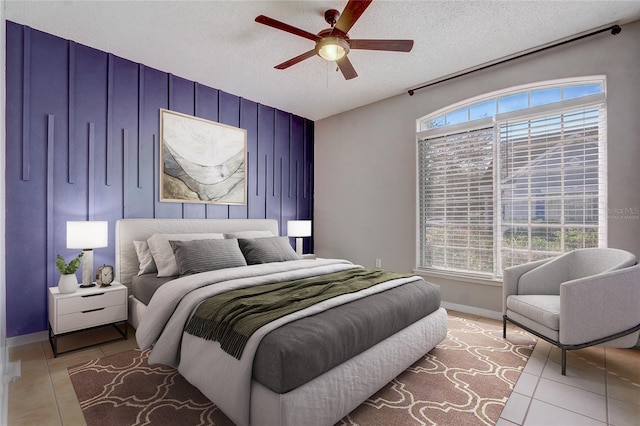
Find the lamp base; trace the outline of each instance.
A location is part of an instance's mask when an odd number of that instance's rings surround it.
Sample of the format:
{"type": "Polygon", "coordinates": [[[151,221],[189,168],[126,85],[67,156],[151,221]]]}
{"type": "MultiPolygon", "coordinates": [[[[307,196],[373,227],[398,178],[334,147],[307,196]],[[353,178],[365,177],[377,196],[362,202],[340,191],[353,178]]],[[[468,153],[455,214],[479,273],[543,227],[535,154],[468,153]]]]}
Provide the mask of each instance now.
{"type": "Polygon", "coordinates": [[[300,258],[303,254],[303,238],[301,237],[296,237],[296,252],[300,258]]]}
{"type": "Polygon", "coordinates": [[[89,287],[93,286],[94,277],[93,266],[93,249],[83,249],[82,266],[82,283],[81,287],[89,287]]]}

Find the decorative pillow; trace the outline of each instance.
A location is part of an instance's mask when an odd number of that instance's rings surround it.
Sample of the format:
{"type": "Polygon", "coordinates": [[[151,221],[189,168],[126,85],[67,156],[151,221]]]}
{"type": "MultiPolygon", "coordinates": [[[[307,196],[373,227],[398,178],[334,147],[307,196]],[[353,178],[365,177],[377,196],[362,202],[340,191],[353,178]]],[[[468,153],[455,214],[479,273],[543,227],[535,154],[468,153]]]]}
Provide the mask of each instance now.
{"type": "Polygon", "coordinates": [[[208,239],[206,240],[176,241],[171,240],[169,241],[174,253],[180,276],[188,275],[215,270],[242,266],[246,266],[247,264],[239,247],[237,239],[208,239]]]}
{"type": "Polygon", "coordinates": [[[238,239],[240,248],[248,264],[255,264],[287,261],[300,259],[290,244],[287,236],[271,237],[249,239],[238,239]]]}
{"type": "Polygon", "coordinates": [[[153,234],[147,241],[150,251],[157,268],[158,273],[157,277],[167,277],[179,275],[178,265],[177,265],[173,251],[168,240],[177,241],[185,241],[207,239],[224,239],[224,235],[220,233],[197,233],[195,234],[153,234]]]}
{"type": "Polygon", "coordinates": [[[248,239],[257,238],[272,237],[275,235],[271,231],[265,230],[253,230],[255,231],[249,230],[251,231],[241,231],[230,233],[225,233],[225,238],[230,239],[234,238],[237,239],[248,239]]]}
{"type": "Polygon", "coordinates": [[[138,275],[157,272],[157,268],[150,251],[147,241],[133,241],[139,263],[139,270],[138,275]]]}

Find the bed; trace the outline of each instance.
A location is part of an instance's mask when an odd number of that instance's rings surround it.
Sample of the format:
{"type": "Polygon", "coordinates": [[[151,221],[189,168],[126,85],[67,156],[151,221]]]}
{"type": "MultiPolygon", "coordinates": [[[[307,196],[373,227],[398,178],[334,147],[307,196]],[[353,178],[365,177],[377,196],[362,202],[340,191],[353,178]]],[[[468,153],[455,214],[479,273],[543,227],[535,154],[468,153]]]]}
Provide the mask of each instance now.
{"type": "Polygon", "coordinates": [[[129,321],[136,330],[136,338],[141,347],[152,347],[149,362],[173,366],[238,425],[333,425],[447,337],[447,312],[440,306],[439,288],[414,276],[393,276],[357,290],[319,301],[303,309],[283,315],[266,324],[258,326],[235,355],[220,342],[184,330],[199,318],[199,307],[216,295],[271,286],[305,283],[336,275],[387,274],[381,271],[367,270],[342,259],[309,259],[289,258],[285,261],[249,264],[201,272],[189,268],[194,247],[219,247],[239,244],[248,262],[256,249],[288,239],[278,236],[278,222],[270,219],[123,219],[116,223],[116,279],[129,288],[129,321]],[[159,236],[170,240],[182,276],[169,276],[158,279],[155,272],[139,275],[142,259],[136,249],[140,243],[159,236]],[[139,289],[150,284],[158,287],[146,295],[139,289]],[[174,241],[174,234],[185,234],[184,242],[174,241]],[[194,233],[203,241],[195,243],[189,240],[194,233]],[[375,327],[370,324],[383,318],[375,327]]]}

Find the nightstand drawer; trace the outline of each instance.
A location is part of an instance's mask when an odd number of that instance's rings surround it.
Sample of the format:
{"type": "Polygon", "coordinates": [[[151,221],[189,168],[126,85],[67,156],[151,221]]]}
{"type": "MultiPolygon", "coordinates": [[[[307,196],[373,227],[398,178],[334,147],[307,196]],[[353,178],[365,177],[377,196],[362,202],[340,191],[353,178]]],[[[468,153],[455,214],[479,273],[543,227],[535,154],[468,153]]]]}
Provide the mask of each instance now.
{"type": "Polygon", "coordinates": [[[86,310],[83,312],[77,312],[64,315],[59,315],[57,319],[57,327],[56,334],[67,332],[120,321],[127,320],[126,304],[119,304],[119,305],[95,308],[86,310]]]}
{"type": "Polygon", "coordinates": [[[76,295],[76,297],[62,298],[57,301],[57,310],[56,312],[58,316],[86,311],[118,305],[126,305],[126,289],[124,288],[121,290],[80,295],[76,295]]]}

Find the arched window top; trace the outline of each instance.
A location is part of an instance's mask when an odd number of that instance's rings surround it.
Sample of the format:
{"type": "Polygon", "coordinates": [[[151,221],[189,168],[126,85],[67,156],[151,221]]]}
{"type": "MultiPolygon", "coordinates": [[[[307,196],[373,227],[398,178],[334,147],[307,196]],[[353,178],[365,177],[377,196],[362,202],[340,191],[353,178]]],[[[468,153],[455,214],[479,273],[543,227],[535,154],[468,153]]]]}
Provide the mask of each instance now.
{"type": "Polygon", "coordinates": [[[429,114],[417,120],[417,132],[426,131],[471,122],[475,120],[492,118],[499,114],[552,104],[593,95],[605,93],[605,76],[597,76],[578,79],[557,80],[552,82],[513,87],[466,100],[429,114]]]}

